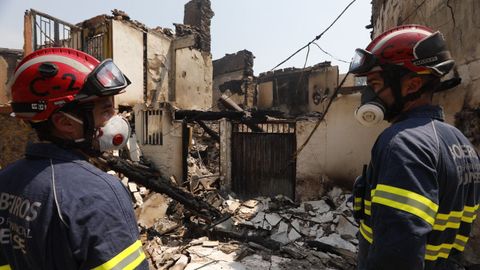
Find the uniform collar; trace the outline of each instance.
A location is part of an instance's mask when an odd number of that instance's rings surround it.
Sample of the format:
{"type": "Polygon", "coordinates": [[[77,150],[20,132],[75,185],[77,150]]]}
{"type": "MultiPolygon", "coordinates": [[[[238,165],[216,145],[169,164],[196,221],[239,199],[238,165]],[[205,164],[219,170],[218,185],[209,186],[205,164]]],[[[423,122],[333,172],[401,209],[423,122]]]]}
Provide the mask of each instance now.
{"type": "Polygon", "coordinates": [[[26,150],[26,158],[50,158],[68,161],[85,160],[86,158],[76,151],[72,149],[63,148],[55,144],[46,142],[44,143],[28,143],[26,150]]]}
{"type": "Polygon", "coordinates": [[[433,105],[423,105],[403,113],[399,115],[398,119],[394,122],[398,122],[411,118],[426,118],[435,119],[440,121],[444,121],[444,115],[443,110],[441,107],[433,105]]]}

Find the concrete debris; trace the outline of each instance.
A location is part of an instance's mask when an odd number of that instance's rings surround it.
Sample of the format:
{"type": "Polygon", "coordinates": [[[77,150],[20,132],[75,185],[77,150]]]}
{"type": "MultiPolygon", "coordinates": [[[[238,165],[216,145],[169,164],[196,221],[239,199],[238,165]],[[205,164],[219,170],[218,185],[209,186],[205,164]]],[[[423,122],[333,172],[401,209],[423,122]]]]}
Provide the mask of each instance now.
{"type": "Polygon", "coordinates": [[[154,225],[156,220],[160,219],[165,217],[168,206],[168,199],[163,195],[157,193],[153,193],[152,195],[145,200],[143,205],[136,210],[137,218],[138,223],[142,226],[146,228],[150,228],[154,225]]]}
{"type": "MultiPolygon", "coordinates": [[[[136,202],[136,212],[145,249],[151,269],[185,270],[202,268],[208,269],[291,269],[299,267],[305,269],[354,269],[358,243],[356,236],[358,230],[347,201],[349,194],[340,189],[334,189],[329,195],[318,200],[305,202],[298,204],[283,196],[271,198],[261,197],[245,201],[237,200],[233,194],[222,195],[217,189],[208,190],[201,184],[191,192],[230,217],[208,227],[208,233],[199,227],[198,220],[186,212],[182,205],[173,200],[133,183],[123,176],[122,181],[128,188],[136,202]],[[190,238],[194,235],[203,236],[204,237],[190,238]],[[334,193],[338,198],[330,197],[334,193]]],[[[190,162],[200,168],[200,164],[192,158],[190,162]]]]}
{"type": "Polygon", "coordinates": [[[219,245],[219,241],[211,241],[207,240],[203,242],[202,245],[204,247],[215,247],[219,245]]]}
{"type": "Polygon", "coordinates": [[[125,12],[121,10],[115,9],[110,11],[112,12],[112,14],[116,19],[123,20],[128,20],[126,21],[130,20],[130,16],[125,12]]]}
{"type": "Polygon", "coordinates": [[[166,181],[190,194],[196,199],[201,199],[224,216],[208,222],[195,212],[189,210],[185,203],[155,192],[130,180],[131,176],[118,175],[127,189],[131,192],[144,246],[151,269],[187,270],[192,269],[298,269],[355,269],[358,242],[356,238],[358,227],[352,216],[351,194],[337,187],[332,188],[326,196],[309,201],[298,203],[283,195],[268,198],[260,197],[244,201],[238,199],[235,194],[229,194],[220,190],[218,169],[214,167],[218,157],[209,153],[218,149],[218,144],[212,139],[208,141],[207,136],[198,136],[188,153],[188,180],[183,183],[176,180],[166,181]]]}
{"type": "Polygon", "coordinates": [[[136,192],[138,191],[138,187],[136,183],[134,182],[129,182],[128,185],[128,187],[130,191],[130,192],[134,193],[132,192],[136,192]]]}
{"type": "Polygon", "coordinates": [[[140,193],[138,192],[134,192],[133,195],[135,202],[135,203],[137,206],[141,206],[144,202],[143,203],[143,199],[140,193]]]}
{"type": "Polygon", "coordinates": [[[265,217],[266,221],[273,227],[275,227],[282,219],[282,217],[276,213],[268,213],[270,214],[266,214],[265,217]]]}
{"type": "Polygon", "coordinates": [[[350,242],[346,241],[339,236],[341,235],[335,234],[331,234],[331,235],[324,237],[318,238],[317,241],[340,249],[344,249],[353,252],[351,253],[355,253],[357,248],[352,244],[350,242]]]}

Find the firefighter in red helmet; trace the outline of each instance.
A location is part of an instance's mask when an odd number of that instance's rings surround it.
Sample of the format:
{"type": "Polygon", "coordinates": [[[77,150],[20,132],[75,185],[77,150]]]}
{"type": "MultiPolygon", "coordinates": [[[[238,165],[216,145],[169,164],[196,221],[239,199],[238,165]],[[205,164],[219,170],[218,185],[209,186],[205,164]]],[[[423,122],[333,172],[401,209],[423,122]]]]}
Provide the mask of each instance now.
{"type": "Polygon", "coordinates": [[[467,243],[480,201],[480,164],[478,155],[466,137],[456,128],[444,122],[442,108],[432,105],[432,97],[435,92],[449,88],[459,83],[459,79],[440,80],[454,68],[454,62],[447,48],[442,34],[420,25],[404,25],[388,30],[377,37],[364,49],[357,49],[349,71],[357,76],[365,76],[367,84],[360,104],[355,113],[357,120],[365,126],[372,126],[383,120],[389,121],[392,125],[379,135],[371,151],[371,160],[364,174],[354,182],[354,215],[359,221],[359,242],[358,269],[463,269],[459,262],[459,256],[467,243]]]}
{"type": "Polygon", "coordinates": [[[27,145],[25,157],[0,171],[0,269],[148,269],[141,243],[138,239],[138,230],[129,195],[118,179],[100,170],[87,162],[88,157],[99,155],[104,151],[123,148],[130,134],[130,127],[127,121],[116,114],[113,105],[113,96],[123,92],[130,82],[127,78],[110,59],[101,62],[86,53],[68,48],[48,48],[33,52],[20,62],[10,80],[12,116],[28,121],[36,131],[41,142],[27,145]]]}

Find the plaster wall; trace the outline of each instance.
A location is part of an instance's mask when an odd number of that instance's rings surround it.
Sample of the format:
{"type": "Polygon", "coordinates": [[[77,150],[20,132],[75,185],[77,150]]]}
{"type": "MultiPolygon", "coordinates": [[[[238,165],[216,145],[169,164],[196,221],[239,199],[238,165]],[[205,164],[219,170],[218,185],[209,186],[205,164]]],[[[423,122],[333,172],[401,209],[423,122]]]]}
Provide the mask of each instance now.
{"type": "Polygon", "coordinates": [[[148,63],[147,84],[147,103],[150,104],[157,102],[168,102],[168,95],[171,84],[170,85],[169,75],[172,70],[172,60],[171,45],[172,41],[168,37],[153,33],[147,33],[147,58],[148,63]]]}
{"type": "MultiPolygon", "coordinates": [[[[152,161],[155,167],[166,177],[174,176],[176,180],[181,180],[183,175],[182,166],[182,133],[181,122],[176,121],[172,121],[172,112],[165,108],[161,108],[162,112],[161,118],[162,137],[163,145],[151,145],[142,143],[143,133],[142,135],[143,129],[143,111],[148,108],[143,104],[139,104],[134,107],[135,119],[136,133],[142,153],[148,160],[152,161]]],[[[154,107],[158,108],[158,104],[154,107]]]]}
{"type": "Polygon", "coordinates": [[[209,53],[205,53],[189,48],[176,49],[175,66],[175,105],[180,108],[194,110],[206,110],[212,107],[212,79],[213,69],[211,56],[209,53]]]}
{"type": "Polygon", "coordinates": [[[144,52],[143,47],[143,32],[139,29],[130,25],[126,22],[116,20],[112,20],[112,53],[114,62],[130,80],[133,83],[125,89],[127,90],[122,94],[115,96],[115,105],[126,105],[133,106],[144,101],[144,69],[143,56],[144,52]]]}
{"type": "MultiPolygon", "coordinates": [[[[297,157],[296,174],[297,181],[296,188],[296,200],[314,199],[323,193],[325,188],[333,184],[351,188],[355,177],[362,174],[362,164],[368,164],[370,157],[370,151],[378,135],[389,125],[386,121],[377,126],[370,128],[361,126],[354,118],[353,113],[360,100],[360,93],[338,97],[332,104],[326,117],[315,132],[310,140],[297,157]]],[[[297,148],[304,144],[317,122],[317,118],[307,118],[309,119],[298,120],[296,126],[297,148]]]]}

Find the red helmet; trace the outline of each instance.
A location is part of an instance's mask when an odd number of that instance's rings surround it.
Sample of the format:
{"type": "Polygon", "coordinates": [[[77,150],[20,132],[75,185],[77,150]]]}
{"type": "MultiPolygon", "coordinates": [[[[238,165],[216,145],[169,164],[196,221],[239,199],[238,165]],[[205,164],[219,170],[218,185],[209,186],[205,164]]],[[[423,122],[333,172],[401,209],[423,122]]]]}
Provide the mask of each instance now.
{"type": "Polygon", "coordinates": [[[101,63],[93,57],[83,52],[68,48],[49,48],[36,51],[25,57],[17,66],[10,84],[11,88],[12,101],[11,106],[15,117],[32,121],[45,121],[56,111],[66,104],[76,100],[79,101],[100,96],[113,95],[120,93],[130,82],[113,63],[110,58],[101,63]]]}
{"type": "Polygon", "coordinates": [[[454,61],[446,47],[444,36],[439,32],[434,32],[430,29],[424,26],[418,25],[402,25],[389,30],[377,37],[369,44],[365,50],[358,48],[350,66],[350,72],[357,75],[362,75],[374,71],[379,71],[388,65],[397,65],[419,74],[432,74],[438,76],[442,76],[448,73],[454,67],[454,61]]]}

